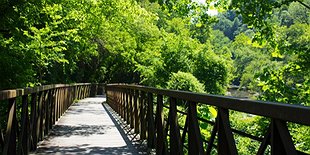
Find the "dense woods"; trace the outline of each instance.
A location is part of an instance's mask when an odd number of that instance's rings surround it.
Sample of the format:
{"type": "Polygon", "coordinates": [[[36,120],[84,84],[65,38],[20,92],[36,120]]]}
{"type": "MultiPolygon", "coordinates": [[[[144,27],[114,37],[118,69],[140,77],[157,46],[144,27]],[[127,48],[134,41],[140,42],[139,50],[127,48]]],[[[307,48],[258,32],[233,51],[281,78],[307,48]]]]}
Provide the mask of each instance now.
{"type": "MultiPolygon", "coordinates": [[[[0,90],[21,87],[58,83],[92,82],[105,83],[136,83],[161,88],[185,90],[223,95],[227,94],[227,88],[231,85],[236,85],[254,94],[253,99],[271,101],[310,106],[310,0],[295,1],[291,0],[253,0],[209,1],[203,2],[187,0],[142,0],[138,1],[130,0],[56,0],[22,1],[5,0],[0,2],[0,90]]],[[[260,135],[268,120],[257,116],[247,117],[240,113],[232,113],[232,126],[260,135]]],[[[310,153],[310,143],[310,128],[293,124],[289,124],[297,149],[310,153]]],[[[242,154],[252,154],[256,145],[249,140],[240,138],[237,145],[242,154]]],[[[200,114],[204,111],[213,111],[215,109],[205,107],[200,109],[200,114]]],[[[209,113],[207,117],[213,119],[209,113]]]]}

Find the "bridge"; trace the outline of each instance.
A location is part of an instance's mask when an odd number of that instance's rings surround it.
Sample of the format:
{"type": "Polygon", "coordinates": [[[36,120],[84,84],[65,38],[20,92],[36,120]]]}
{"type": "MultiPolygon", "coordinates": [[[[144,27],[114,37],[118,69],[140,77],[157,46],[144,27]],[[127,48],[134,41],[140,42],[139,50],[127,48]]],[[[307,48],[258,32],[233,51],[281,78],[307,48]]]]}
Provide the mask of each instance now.
{"type": "Polygon", "coordinates": [[[292,155],[306,153],[296,149],[294,142],[287,124],[292,123],[310,126],[310,107],[269,102],[255,101],[230,97],[204,94],[181,91],[161,89],[143,86],[126,84],[110,84],[106,85],[100,84],[82,83],[78,84],[62,84],[50,85],[28,88],[0,91],[1,108],[6,107],[6,112],[0,114],[0,153],[4,155],[25,154],[179,154],[218,154],[225,155],[238,153],[236,135],[245,137],[260,144],[256,151],[259,155],[270,153],[274,155],[283,154],[292,155]],[[230,115],[233,111],[244,113],[249,116],[256,115],[265,117],[269,127],[259,136],[233,128],[231,124],[230,115]],[[215,118],[205,118],[196,111],[202,107],[215,107],[217,110],[215,118]],[[210,135],[206,135],[201,131],[207,129],[210,135]],[[207,124],[208,128],[202,129],[202,124],[207,124]]]}

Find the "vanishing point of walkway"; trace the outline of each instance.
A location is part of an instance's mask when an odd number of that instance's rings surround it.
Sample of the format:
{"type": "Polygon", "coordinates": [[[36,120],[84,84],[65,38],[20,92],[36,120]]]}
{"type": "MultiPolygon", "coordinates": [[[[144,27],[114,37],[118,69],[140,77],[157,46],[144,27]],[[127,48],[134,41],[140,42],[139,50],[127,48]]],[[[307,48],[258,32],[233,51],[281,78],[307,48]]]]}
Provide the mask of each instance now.
{"type": "Polygon", "coordinates": [[[62,117],[61,117],[45,140],[40,143],[37,150],[34,154],[98,154],[117,155],[121,154],[132,155],[139,154],[126,135],[109,111],[111,111],[110,107],[106,103],[102,104],[106,100],[105,97],[98,97],[94,98],[88,98],[81,100],[77,103],[73,104],[62,117]]]}

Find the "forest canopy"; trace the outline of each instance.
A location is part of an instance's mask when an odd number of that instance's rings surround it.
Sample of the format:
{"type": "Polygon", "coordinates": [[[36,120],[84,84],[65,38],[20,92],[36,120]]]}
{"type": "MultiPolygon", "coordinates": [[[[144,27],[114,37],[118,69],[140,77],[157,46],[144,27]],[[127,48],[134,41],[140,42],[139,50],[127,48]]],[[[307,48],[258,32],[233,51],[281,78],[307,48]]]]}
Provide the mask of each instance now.
{"type": "Polygon", "coordinates": [[[190,79],[194,76],[203,86],[204,92],[214,94],[226,94],[228,85],[238,85],[258,94],[258,99],[296,104],[309,105],[309,66],[310,62],[309,45],[310,27],[309,0],[299,1],[282,0],[272,1],[253,1],[249,2],[245,0],[219,1],[192,1],[188,0],[144,1],[125,0],[117,1],[110,0],[56,1],[45,0],[37,1],[9,1],[1,1],[0,48],[1,53],[0,62],[0,89],[4,89],[58,83],[92,82],[111,83],[135,83],[162,88],[169,88],[169,79],[173,78],[179,72],[188,73],[190,79]]]}
{"type": "Polygon", "coordinates": [[[176,73],[181,72],[191,74],[202,84],[206,93],[217,94],[226,94],[228,85],[236,85],[258,93],[258,99],[305,105],[309,105],[309,56],[309,24],[310,20],[309,11],[309,0],[299,1],[282,0],[272,1],[263,1],[257,0],[249,2],[245,0],[219,1],[161,0],[140,1],[128,0],[116,1],[112,0],[54,1],[49,0],[31,1],[9,1],[1,1],[0,48],[1,53],[0,62],[0,89],[4,89],[58,83],[92,82],[115,83],[135,83],[163,88],[168,88],[169,81],[176,73]]]}

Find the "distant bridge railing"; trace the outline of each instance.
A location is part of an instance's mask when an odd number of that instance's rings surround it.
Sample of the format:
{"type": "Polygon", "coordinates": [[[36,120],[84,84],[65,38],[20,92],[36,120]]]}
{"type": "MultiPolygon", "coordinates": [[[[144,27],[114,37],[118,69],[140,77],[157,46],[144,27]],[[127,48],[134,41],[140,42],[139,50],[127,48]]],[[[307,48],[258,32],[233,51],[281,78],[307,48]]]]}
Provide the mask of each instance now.
{"type": "Polygon", "coordinates": [[[97,89],[99,88],[103,88],[101,84],[80,83],[78,84],[60,84],[40,86],[31,88],[27,88],[10,90],[6,90],[0,91],[1,112],[6,111],[0,114],[0,136],[0,154],[6,155],[27,154],[31,151],[34,151],[37,147],[37,143],[42,140],[62,114],[64,113],[75,100],[82,99],[89,96],[94,96],[98,93],[102,94],[104,89],[97,89]],[[4,132],[3,128],[7,128],[4,132]]]}
{"type": "Polygon", "coordinates": [[[135,133],[139,134],[141,139],[146,139],[148,148],[156,149],[156,154],[174,154],[181,155],[185,153],[196,155],[211,154],[211,150],[217,150],[214,152],[223,155],[238,154],[234,134],[237,134],[259,142],[259,147],[256,154],[263,155],[269,146],[271,154],[283,155],[306,154],[296,149],[286,123],[289,122],[310,126],[310,107],[269,102],[257,101],[221,96],[202,94],[182,91],[159,89],[137,85],[115,84],[110,84],[106,86],[107,102],[127,123],[133,129],[135,133]],[[230,111],[235,111],[262,116],[270,119],[269,127],[264,135],[260,136],[251,135],[251,133],[247,133],[232,128],[230,123],[229,114],[230,111]],[[203,104],[217,107],[217,116],[214,122],[197,116],[197,105],[199,102],[198,106],[203,104]],[[208,123],[213,126],[211,131],[211,136],[207,139],[202,137],[200,125],[201,122],[208,123]],[[182,126],[178,120],[179,116],[186,117],[185,123],[182,126]],[[180,103],[183,103],[184,110],[179,110],[180,103]]]}

